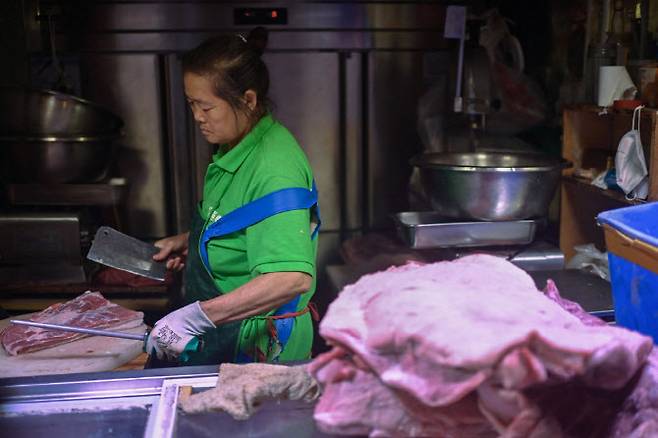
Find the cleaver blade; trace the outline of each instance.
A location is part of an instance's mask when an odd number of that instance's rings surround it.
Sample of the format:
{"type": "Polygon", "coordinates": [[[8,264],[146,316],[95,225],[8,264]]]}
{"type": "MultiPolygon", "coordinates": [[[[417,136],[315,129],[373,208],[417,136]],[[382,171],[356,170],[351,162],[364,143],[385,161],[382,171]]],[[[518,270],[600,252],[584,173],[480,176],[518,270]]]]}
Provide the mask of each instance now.
{"type": "Polygon", "coordinates": [[[152,256],[160,250],[153,245],[124,234],[110,227],[102,226],[97,231],[87,256],[91,260],[115,268],[160,281],[165,281],[166,266],[165,262],[159,262],[152,260],[152,256]]]}

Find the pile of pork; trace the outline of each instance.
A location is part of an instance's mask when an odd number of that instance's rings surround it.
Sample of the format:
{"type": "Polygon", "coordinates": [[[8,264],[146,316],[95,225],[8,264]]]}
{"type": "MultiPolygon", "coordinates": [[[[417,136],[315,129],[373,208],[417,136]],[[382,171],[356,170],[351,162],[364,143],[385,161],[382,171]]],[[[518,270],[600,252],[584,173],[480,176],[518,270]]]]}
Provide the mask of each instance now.
{"type": "Polygon", "coordinates": [[[315,421],[323,432],[352,435],[461,437],[658,436],[658,365],[651,338],[607,324],[586,314],[579,306],[561,298],[550,281],[545,292],[539,292],[527,273],[499,258],[479,254],[454,261],[422,265],[411,264],[362,277],[358,282],[345,288],[330,306],[319,331],[334,349],[316,358],[307,368],[324,389],[315,411],[315,421]]]}

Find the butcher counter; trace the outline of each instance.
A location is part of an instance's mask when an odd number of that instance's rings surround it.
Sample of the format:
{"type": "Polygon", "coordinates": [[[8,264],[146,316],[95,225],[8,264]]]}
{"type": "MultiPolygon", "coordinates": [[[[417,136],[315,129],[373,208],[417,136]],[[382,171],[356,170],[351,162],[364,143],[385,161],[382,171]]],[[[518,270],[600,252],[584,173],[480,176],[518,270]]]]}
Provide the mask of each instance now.
{"type": "MultiPolygon", "coordinates": [[[[130,369],[143,367],[143,355],[120,371],[0,379],[0,428],[6,436],[19,437],[85,436],[204,437],[216,437],[221,430],[221,435],[284,437],[312,437],[327,436],[318,430],[313,419],[314,405],[296,401],[267,402],[250,420],[236,421],[226,413],[184,414],[176,409],[180,387],[192,387],[194,393],[215,386],[218,374],[218,366],[187,367],[154,369],[130,369]]],[[[607,319],[612,319],[612,303],[609,283],[595,276],[580,271],[557,269],[528,270],[538,288],[543,288],[549,278],[554,280],[564,297],[580,303],[588,312],[607,319]]],[[[381,264],[394,264],[379,251],[379,262],[372,256],[369,263],[353,263],[358,257],[344,257],[353,262],[328,267],[323,292],[316,297],[331,300],[331,296],[327,296],[326,289],[331,288],[333,294],[366,273],[381,269],[381,264]]],[[[403,259],[419,260],[416,255],[396,253],[397,262],[403,259]]],[[[445,257],[445,253],[424,253],[424,257],[445,257]]]]}
{"type": "Polygon", "coordinates": [[[189,415],[177,412],[176,403],[180,386],[191,386],[194,393],[216,385],[218,366],[188,367],[123,371],[0,379],[0,429],[4,436],[19,437],[118,437],[217,437],[220,430],[222,436],[277,437],[324,437],[329,436],[317,430],[313,418],[314,405],[298,401],[265,402],[256,414],[247,421],[237,421],[224,413],[212,413],[189,415]]]}
{"type": "MultiPolygon", "coordinates": [[[[221,430],[221,436],[278,437],[316,437],[329,436],[317,430],[313,417],[314,405],[296,401],[265,402],[256,414],[247,421],[236,421],[225,413],[184,414],[176,409],[179,390],[183,387],[192,387],[193,393],[215,386],[218,375],[218,366],[187,367],[28,377],[0,379],[0,428],[5,436],[18,437],[86,436],[121,437],[216,437],[221,430]]],[[[608,307],[605,282],[590,275],[568,271],[534,273],[535,281],[539,284],[552,277],[569,298],[579,298],[568,291],[582,291],[581,305],[591,309],[608,307]]],[[[330,274],[336,281],[341,275],[346,282],[349,273],[332,268],[330,274]]]]}

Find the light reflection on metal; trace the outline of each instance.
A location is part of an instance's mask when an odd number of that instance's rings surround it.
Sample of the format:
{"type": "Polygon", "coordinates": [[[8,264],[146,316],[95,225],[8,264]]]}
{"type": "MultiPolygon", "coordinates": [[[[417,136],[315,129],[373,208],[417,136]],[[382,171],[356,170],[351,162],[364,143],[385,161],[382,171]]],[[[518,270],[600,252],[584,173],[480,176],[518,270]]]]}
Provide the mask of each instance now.
{"type": "Polygon", "coordinates": [[[174,379],[168,380],[163,383],[161,394],[158,400],[152,406],[144,436],[144,438],[171,438],[174,434],[176,423],[179,390],[181,386],[190,386],[194,388],[210,388],[215,386],[217,382],[217,376],[209,377],[190,377],[182,379],[174,379]]]}

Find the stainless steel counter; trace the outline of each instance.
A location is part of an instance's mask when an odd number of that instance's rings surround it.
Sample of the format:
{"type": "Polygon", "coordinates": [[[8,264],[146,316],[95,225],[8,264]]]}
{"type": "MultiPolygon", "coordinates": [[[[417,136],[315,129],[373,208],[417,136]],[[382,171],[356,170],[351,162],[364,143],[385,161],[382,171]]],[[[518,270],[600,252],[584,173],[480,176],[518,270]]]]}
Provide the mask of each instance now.
{"type": "Polygon", "coordinates": [[[89,401],[119,397],[143,397],[159,395],[164,381],[168,379],[195,377],[217,376],[218,366],[196,366],[192,367],[165,368],[142,370],[52,375],[41,376],[0,379],[0,415],[8,413],[8,407],[20,404],[74,401],[89,401]]]}
{"type": "Polygon", "coordinates": [[[283,402],[266,402],[253,417],[246,421],[235,421],[226,413],[212,413],[193,415],[180,414],[177,419],[174,436],[188,438],[215,438],[219,436],[236,437],[255,437],[318,438],[331,436],[317,430],[313,417],[314,404],[305,403],[300,401],[287,401],[283,402]]]}
{"type": "Polygon", "coordinates": [[[5,379],[0,379],[0,426],[3,436],[39,438],[90,437],[183,437],[187,438],[224,436],[316,438],[329,436],[316,429],[313,417],[314,404],[292,401],[275,401],[264,403],[256,414],[248,421],[237,421],[224,413],[212,413],[188,415],[176,411],[177,384],[195,386],[195,392],[213,386],[217,376],[217,366],[201,366],[130,371],[45,376],[5,379]]]}
{"type": "Polygon", "coordinates": [[[69,437],[139,437],[144,436],[152,408],[159,400],[164,381],[170,379],[209,377],[217,376],[217,366],[203,366],[115,372],[89,373],[0,379],[0,428],[3,436],[60,438],[69,437]]]}
{"type": "Polygon", "coordinates": [[[614,319],[614,312],[611,286],[609,282],[593,274],[577,270],[550,270],[532,271],[528,272],[539,289],[544,289],[547,279],[552,279],[558,288],[562,297],[578,303],[588,312],[605,320],[610,320],[614,319]]]}
{"type": "Polygon", "coordinates": [[[150,408],[134,408],[132,409],[119,409],[99,412],[87,411],[63,413],[24,415],[5,418],[0,416],[0,428],[4,436],[15,438],[21,437],[38,438],[99,437],[142,437],[150,412],[150,408]]]}

